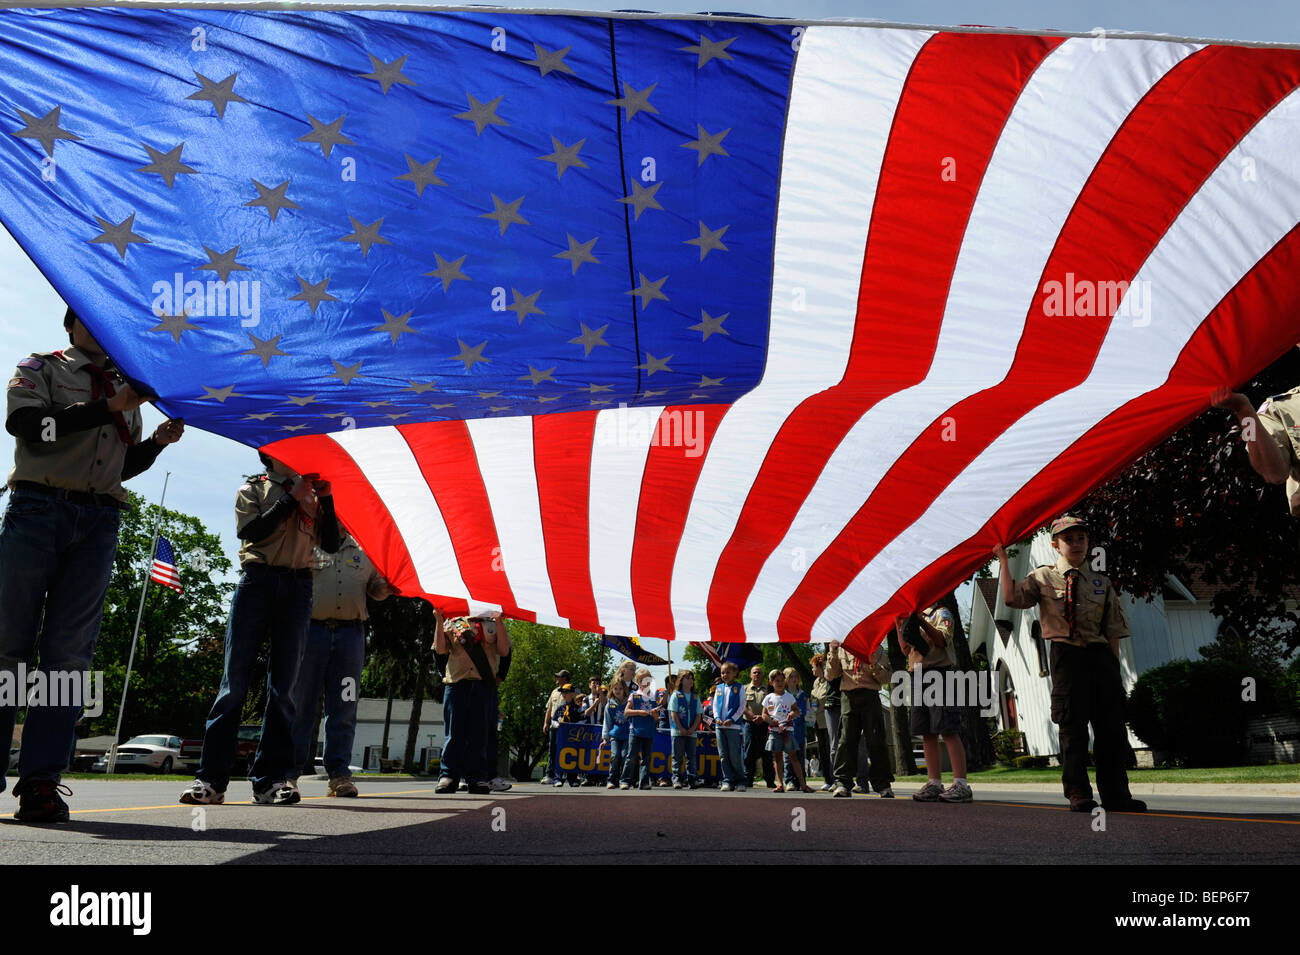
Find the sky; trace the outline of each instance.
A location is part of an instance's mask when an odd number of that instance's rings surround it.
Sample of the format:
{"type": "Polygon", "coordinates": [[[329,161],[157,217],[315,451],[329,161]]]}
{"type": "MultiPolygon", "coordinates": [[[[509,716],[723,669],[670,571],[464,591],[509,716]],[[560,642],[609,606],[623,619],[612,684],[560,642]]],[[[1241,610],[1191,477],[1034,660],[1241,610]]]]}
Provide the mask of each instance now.
{"type": "MultiPolygon", "coordinates": [[[[1099,27],[1112,31],[1149,32],[1210,39],[1300,43],[1300,5],[1293,0],[1247,0],[1231,4],[1213,0],[1088,0],[989,0],[985,2],[955,2],[951,0],[800,0],[734,0],[739,13],[804,20],[854,18],[933,26],[980,25],[1087,32],[1099,27]]],[[[166,506],[197,516],[211,530],[220,535],[228,556],[237,563],[237,544],[233,524],[233,498],[245,475],[261,469],[254,450],[226,439],[190,428],[181,442],[167,449],[152,469],[130,482],[129,487],[153,503],[159,500],[166,472],[171,471],[166,506]]],[[[63,303],[28,257],[5,231],[0,230],[0,362],[15,363],[30,353],[53,350],[67,346],[62,326],[63,303]]],[[[510,9],[608,10],[612,5],[584,0],[569,0],[550,6],[523,3],[509,4],[510,9]]],[[[697,12],[689,2],[659,3],[641,0],[635,9],[666,13],[697,12]]],[[[143,409],[146,435],[164,418],[148,405],[143,409]]],[[[13,439],[0,432],[0,459],[12,461],[13,439]]],[[[647,649],[665,656],[669,648],[666,641],[646,640],[647,649]]],[[[964,607],[969,602],[970,586],[958,592],[964,607]]],[[[671,647],[672,659],[681,660],[682,646],[671,647]]]]}

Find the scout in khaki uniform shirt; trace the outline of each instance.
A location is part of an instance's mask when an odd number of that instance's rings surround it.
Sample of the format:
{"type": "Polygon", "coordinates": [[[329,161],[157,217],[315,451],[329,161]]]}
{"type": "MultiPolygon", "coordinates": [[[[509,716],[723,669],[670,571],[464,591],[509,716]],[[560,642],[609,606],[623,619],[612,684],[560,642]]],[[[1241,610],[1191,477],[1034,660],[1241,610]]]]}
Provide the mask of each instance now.
{"type": "Polygon", "coordinates": [[[1253,468],[1270,483],[1278,484],[1285,483],[1290,512],[1294,516],[1300,516],[1300,455],[1296,452],[1300,441],[1300,388],[1267,399],[1257,413],[1246,396],[1223,388],[1216,391],[1212,399],[1215,406],[1230,410],[1238,417],[1244,435],[1252,435],[1257,439],[1247,441],[1249,459],[1253,468]]]}
{"type": "MultiPolygon", "coordinates": [[[[6,429],[15,439],[15,464],[8,481],[11,491],[0,534],[0,668],[13,674],[19,663],[31,665],[39,648],[40,671],[85,672],[91,665],[117,544],[120,514],[128,496],[121,483],[150,467],[164,446],[180,439],[184,422],[168,420],[143,442],[139,407],[143,400],[125,381],[71,308],[63,321],[74,347],[61,351],[34,354],[20,361],[7,387],[6,429]]],[[[73,746],[79,706],[29,707],[20,760],[20,779],[13,792],[21,798],[16,818],[25,822],[64,822],[69,810],[59,795],[60,781],[73,746]]],[[[0,706],[0,738],[11,739],[17,707],[0,706]]],[[[8,765],[8,749],[0,757],[0,792],[8,765]]]]}
{"type": "Polygon", "coordinates": [[[870,658],[856,657],[835,639],[828,643],[826,675],[829,680],[839,680],[841,704],[839,735],[836,747],[834,797],[850,798],[854,786],[862,795],[872,790],[883,798],[893,798],[892,785],[893,778],[884,729],[884,718],[878,693],[890,676],[888,660],[882,644],[870,658]],[[869,779],[863,781],[867,768],[861,762],[860,738],[864,738],[870,769],[869,779]]]}
{"type": "Polygon", "coordinates": [[[315,553],[312,615],[295,691],[294,757],[288,778],[296,780],[301,772],[316,772],[308,751],[323,687],[325,692],[324,763],[329,779],[329,796],[357,797],[349,766],[355,735],[358,694],[364,658],[364,623],[368,619],[367,598],[384,601],[393,591],[352,537],[344,531],[338,551],[331,555],[319,549],[315,553]]]}
{"type": "Polygon", "coordinates": [[[238,490],[235,503],[237,532],[242,542],[240,553],[242,572],[232,605],[225,638],[225,666],[220,689],[209,715],[201,760],[194,784],[179,797],[183,804],[222,804],[237,750],[237,734],[252,672],[263,639],[270,636],[269,689],[260,743],[249,777],[257,804],[294,804],[301,798],[291,777],[294,761],[292,734],[295,718],[294,693],[312,612],[314,547],[331,554],[339,551],[340,535],[329,484],[315,475],[298,475],[265,453],[259,453],[268,473],[253,477],[238,490]]]}
{"type": "Polygon", "coordinates": [[[434,792],[441,794],[455,793],[462,778],[467,782],[470,794],[489,794],[492,790],[490,780],[495,774],[495,767],[485,766],[488,746],[488,722],[496,717],[496,686],[500,679],[500,661],[512,651],[504,619],[499,612],[488,616],[455,618],[444,623],[438,616],[434,647],[440,663],[445,661],[444,694],[443,706],[445,737],[441,758],[441,776],[434,792]]]}
{"type": "Polygon", "coordinates": [[[1130,795],[1125,765],[1127,757],[1126,734],[1123,709],[1125,698],[1119,661],[1118,640],[1130,634],[1120,598],[1107,577],[1087,567],[1088,539],[1086,522],[1069,514],[1051,524],[1052,545],[1061,554],[1055,564],[1038,567],[1020,584],[1013,583],[1004,547],[1000,546],[993,553],[1000,563],[1001,589],[1006,606],[1015,609],[1038,608],[1043,638],[1051,642],[1052,718],[1059,726],[1063,789],[1073,811],[1089,812],[1096,807],[1087,772],[1089,722],[1092,726],[1097,786],[1107,811],[1143,812],[1147,806],[1130,795]]]}

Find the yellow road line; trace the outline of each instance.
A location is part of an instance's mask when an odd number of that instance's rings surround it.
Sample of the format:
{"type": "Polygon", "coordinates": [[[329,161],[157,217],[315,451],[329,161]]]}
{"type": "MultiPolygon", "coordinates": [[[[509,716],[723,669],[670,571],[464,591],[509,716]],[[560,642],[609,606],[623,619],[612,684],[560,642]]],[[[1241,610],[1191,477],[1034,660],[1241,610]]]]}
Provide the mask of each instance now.
{"type": "MultiPolygon", "coordinates": [[[[185,808],[194,808],[194,804],[177,803],[159,806],[142,806],[71,810],[71,814],[86,814],[154,810],[185,808]]],[[[433,795],[432,791],[428,789],[397,791],[383,793],[377,793],[359,794],[359,798],[382,798],[386,796],[426,793],[433,795]]],[[[225,806],[247,806],[256,804],[251,800],[236,802],[228,802],[219,804],[225,806]]],[[[302,801],[318,800],[331,797],[325,796],[303,797],[302,801]]]]}
{"type": "MultiPolygon", "coordinates": [[[[1187,820],[1264,823],[1291,825],[1300,825],[1300,819],[1292,820],[1257,818],[1246,816],[1213,816],[1148,811],[1140,813],[1114,812],[1114,814],[1187,820]]],[[[1062,812],[1072,811],[1067,807],[1017,803],[992,802],[980,800],[979,804],[1005,807],[1038,809],[1062,812]]]]}

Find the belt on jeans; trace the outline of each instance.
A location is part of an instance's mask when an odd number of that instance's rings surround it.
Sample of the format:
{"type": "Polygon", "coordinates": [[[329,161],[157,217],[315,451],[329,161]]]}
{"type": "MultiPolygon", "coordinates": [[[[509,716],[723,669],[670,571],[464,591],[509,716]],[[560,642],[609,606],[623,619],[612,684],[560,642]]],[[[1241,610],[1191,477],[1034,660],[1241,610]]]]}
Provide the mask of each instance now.
{"type": "Polygon", "coordinates": [[[360,625],[363,622],[359,619],[353,619],[349,620],[334,618],[321,619],[313,618],[312,622],[325,628],[332,631],[338,629],[360,625]]]}
{"type": "Polygon", "coordinates": [[[45,496],[67,501],[80,506],[114,507],[120,510],[129,509],[129,504],[111,495],[53,487],[36,482],[19,480],[12,484],[13,489],[36,493],[45,496]]]}

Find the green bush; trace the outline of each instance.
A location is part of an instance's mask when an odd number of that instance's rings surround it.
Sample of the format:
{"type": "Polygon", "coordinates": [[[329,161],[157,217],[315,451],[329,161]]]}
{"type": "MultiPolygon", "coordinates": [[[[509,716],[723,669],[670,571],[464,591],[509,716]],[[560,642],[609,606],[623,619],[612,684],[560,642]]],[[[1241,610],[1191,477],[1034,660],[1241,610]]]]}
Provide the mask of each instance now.
{"type": "Polygon", "coordinates": [[[1165,752],[1165,762],[1186,766],[1227,766],[1243,764],[1246,756],[1245,733],[1247,720],[1270,713],[1276,704],[1276,686],[1247,664],[1224,660],[1175,661],[1145,672],[1137,681],[1128,700],[1127,717],[1133,732],[1155,751],[1165,752]],[[1255,701],[1243,701],[1243,681],[1248,678],[1257,680],[1255,701]]]}
{"type": "Polygon", "coordinates": [[[1045,756],[1023,755],[1015,758],[1015,767],[1018,769],[1032,769],[1045,768],[1049,767],[1050,763],[1049,757],[1045,756]]]}
{"type": "Polygon", "coordinates": [[[1009,766],[1014,766],[1017,755],[1024,750],[1024,733],[1014,730],[1005,730],[995,734],[991,741],[996,756],[1000,763],[1009,766]]]}

